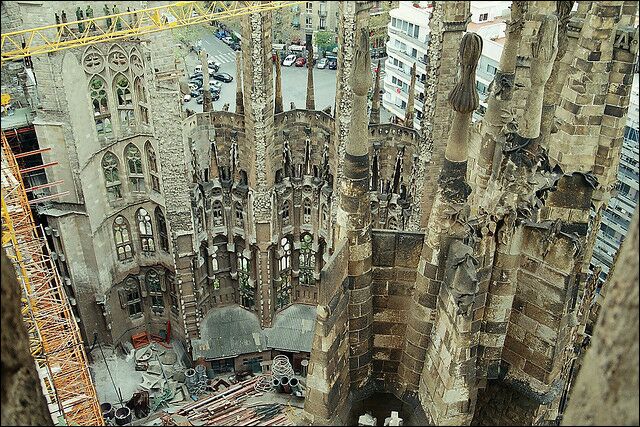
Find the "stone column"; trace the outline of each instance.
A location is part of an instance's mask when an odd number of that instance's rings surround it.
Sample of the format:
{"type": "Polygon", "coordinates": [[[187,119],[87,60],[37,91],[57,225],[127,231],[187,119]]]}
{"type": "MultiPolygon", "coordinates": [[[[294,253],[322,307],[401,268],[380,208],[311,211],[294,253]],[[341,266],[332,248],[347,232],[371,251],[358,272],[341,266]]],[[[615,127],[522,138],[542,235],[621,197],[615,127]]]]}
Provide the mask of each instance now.
{"type": "Polygon", "coordinates": [[[274,113],[277,114],[283,112],[282,86],[281,77],[281,60],[278,53],[276,51],[276,55],[275,74],[276,72],[275,81],[275,106],[274,113]]]}
{"type": "Polygon", "coordinates": [[[429,22],[430,38],[428,49],[428,63],[427,80],[425,84],[426,91],[424,103],[425,111],[421,124],[421,136],[419,144],[419,159],[417,173],[416,198],[421,201],[414,206],[410,223],[406,229],[413,230],[424,230],[427,226],[435,196],[438,176],[430,171],[439,171],[443,166],[445,145],[450,127],[452,113],[446,98],[456,82],[457,74],[457,51],[466,28],[470,14],[470,1],[456,1],[454,2],[435,2],[433,13],[429,22]]]}
{"type": "Polygon", "coordinates": [[[208,63],[207,53],[203,49],[200,52],[200,58],[202,70],[203,78],[203,95],[203,112],[207,112],[212,111],[212,96],[210,90],[210,83],[208,63]]]}
{"type": "Polygon", "coordinates": [[[413,128],[414,115],[415,105],[415,92],[416,70],[416,63],[414,63],[411,72],[411,77],[409,89],[408,100],[407,107],[405,115],[404,124],[405,127],[413,128]]]}
{"type": "MultiPolygon", "coordinates": [[[[342,180],[345,155],[345,147],[348,138],[353,112],[352,107],[353,93],[350,80],[353,73],[355,46],[357,29],[367,27],[369,17],[368,13],[357,13],[361,11],[367,11],[370,6],[367,1],[346,1],[339,2],[338,37],[338,65],[336,83],[336,94],[334,112],[336,130],[334,147],[332,147],[336,164],[335,187],[339,186],[342,180]]],[[[336,223],[336,210],[332,210],[332,224],[336,223]]],[[[340,196],[334,192],[332,196],[332,205],[336,206],[334,200],[340,196]]]]}
{"type": "Polygon", "coordinates": [[[248,181],[251,191],[249,195],[249,213],[248,218],[251,244],[257,247],[255,263],[256,269],[256,303],[262,327],[270,327],[273,313],[273,299],[271,270],[273,261],[269,255],[272,235],[272,201],[270,191],[275,182],[275,171],[280,167],[281,157],[274,153],[274,125],[273,84],[271,54],[272,47],[271,38],[271,12],[267,11],[244,16],[242,22],[243,39],[242,37],[243,73],[245,132],[248,147],[253,147],[253,155],[248,173],[248,181]]]}
{"type": "Polygon", "coordinates": [[[380,69],[381,63],[379,59],[378,61],[375,76],[374,90],[372,96],[372,105],[370,115],[369,124],[380,124],[380,69]]]}
{"type": "Polygon", "coordinates": [[[480,138],[480,154],[477,160],[476,171],[472,172],[476,185],[474,189],[474,202],[472,206],[473,213],[477,213],[477,209],[484,194],[491,175],[496,173],[493,166],[495,157],[500,158],[502,147],[495,142],[500,139],[500,135],[507,120],[503,112],[504,106],[510,102],[512,98],[515,79],[516,59],[524,21],[524,16],[529,2],[523,1],[513,1],[511,7],[511,16],[507,25],[506,38],[498,69],[492,85],[492,89],[487,100],[487,109],[481,125],[480,138]]]}
{"type": "Polygon", "coordinates": [[[351,87],[353,92],[352,105],[352,113],[348,138],[345,145],[344,176],[340,183],[341,193],[340,202],[337,215],[338,219],[338,241],[348,239],[350,247],[348,268],[349,284],[349,308],[350,378],[353,393],[363,392],[370,380],[372,369],[372,346],[373,342],[372,327],[373,315],[372,311],[371,276],[371,229],[369,191],[369,155],[368,136],[367,97],[371,82],[370,77],[369,39],[367,30],[361,27],[358,31],[351,80],[351,87]]]}
{"type": "Polygon", "coordinates": [[[171,237],[174,260],[175,276],[180,302],[179,310],[182,322],[176,324],[172,323],[172,333],[179,337],[185,337],[188,349],[190,345],[189,338],[199,338],[199,314],[197,308],[197,297],[192,266],[193,259],[197,256],[194,238],[195,233],[193,215],[191,207],[191,176],[184,162],[175,160],[191,157],[185,140],[182,127],[176,125],[182,122],[183,117],[178,79],[179,73],[176,68],[171,40],[162,34],[150,34],[153,66],[156,70],[149,89],[150,107],[154,130],[158,143],[157,157],[162,175],[161,183],[165,200],[167,225],[171,237]]]}
{"type": "Polygon", "coordinates": [[[242,84],[242,54],[237,53],[236,56],[236,104],[235,113],[244,115],[244,106],[242,84]]]}
{"type": "Polygon", "coordinates": [[[472,249],[461,241],[468,237],[468,229],[465,224],[469,209],[467,199],[471,191],[466,181],[468,135],[472,113],[479,104],[475,83],[475,71],[482,49],[482,39],[474,33],[469,33],[464,36],[459,49],[462,69],[459,81],[450,93],[448,99],[455,112],[444,155],[444,163],[441,171],[419,266],[412,304],[411,315],[407,328],[407,341],[399,369],[399,375],[406,392],[413,393],[417,392],[426,412],[436,424],[461,421],[471,417],[469,405],[461,409],[459,402],[471,400],[468,367],[475,363],[475,356],[470,359],[471,335],[470,305],[477,290],[477,282],[470,278],[475,275],[475,266],[467,263],[472,262],[472,249]],[[467,281],[454,278],[460,273],[459,260],[469,267],[461,270],[470,276],[467,281]],[[449,338],[445,343],[443,336],[446,331],[449,338]],[[445,287],[441,285],[446,278],[445,287]]]}
{"type": "Polygon", "coordinates": [[[307,64],[307,80],[306,103],[305,108],[308,110],[315,110],[314,92],[313,69],[313,45],[309,45],[308,49],[307,64]]]}

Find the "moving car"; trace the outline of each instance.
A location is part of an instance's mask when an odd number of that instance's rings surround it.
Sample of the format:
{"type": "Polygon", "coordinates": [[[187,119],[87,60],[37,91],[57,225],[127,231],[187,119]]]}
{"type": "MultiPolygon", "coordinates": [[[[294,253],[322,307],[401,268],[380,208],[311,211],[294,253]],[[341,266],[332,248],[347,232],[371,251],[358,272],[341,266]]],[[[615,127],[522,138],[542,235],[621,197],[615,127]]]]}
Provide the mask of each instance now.
{"type": "Polygon", "coordinates": [[[212,79],[220,81],[227,83],[233,81],[233,77],[230,74],[226,73],[222,72],[224,73],[214,73],[211,77],[213,78],[212,79]]]}
{"type": "Polygon", "coordinates": [[[326,68],[328,60],[325,58],[320,58],[317,63],[317,67],[318,69],[322,69],[326,68]]]}
{"type": "Polygon", "coordinates": [[[296,60],[296,55],[290,54],[292,55],[289,55],[283,60],[282,65],[285,66],[289,66],[293,65],[296,60]]]}
{"type": "Polygon", "coordinates": [[[183,98],[183,102],[186,103],[190,101],[192,97],[191,96],[190,94],[185,94],[183,98]]]}
{"type": "Polygon", "coordinates": [[[296,67],[303,67],[306,63],[306,59],[304,57],[300,57],[296,59],[295,64],[296,67]]]}
{"type": "Polygon", "coordinates": [[[336,70],[337,68],[337,58],[328,58],[327,61],[327,68],[332,70],[336,70]]]}

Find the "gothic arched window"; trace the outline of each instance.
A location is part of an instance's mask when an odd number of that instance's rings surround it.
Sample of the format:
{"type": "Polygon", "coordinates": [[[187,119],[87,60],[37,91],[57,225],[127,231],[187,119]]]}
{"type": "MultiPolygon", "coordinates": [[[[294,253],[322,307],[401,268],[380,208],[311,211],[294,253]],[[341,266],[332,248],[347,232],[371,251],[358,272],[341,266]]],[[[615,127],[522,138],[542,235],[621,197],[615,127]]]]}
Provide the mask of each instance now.
{"type": "Polygon", "coordinates": [[[114,80],[114,85],[121,128],[125,134],[128,132],[130,127],[134,125],[133,99],[129,80],[123,74],[118,74],[114,80]]]}
{"type": "Polygon", "coordinates": [[[249,309],[253,309],[255,302],[255,291],[250,280],[250,269],[249,260],[243,254],[240,248],[236,254],[237,262],[238,284],[239,285],[240,301],[242,306],[249,309]]]}
{"type": "Polygon", "coordinates": [[[328,208],[326,204],[322,204],[322,223],[321,227],[325,230],[328,230],[329,222],[329,212],[328,208]]]}
{"type": "Polygon", "coordinates": [[[129,225],[126,219],[122,216],[117,216],[114,221],[113,226],[113,230],[117,256],[120,261],[134,258],[133,257],[133,248],[131,242],[129,225]]]}
{"type": "Polygon", "coordinates": [[[276,282],[275,297],[275,308],[278,310],[288,305],[291,301],[291,251],[292,247],[291,242],[287,237],[281,238],[280,247],[282,254],[279,261],[279,277],[276,282]]]}
{"type": "Polygon", "coordinates": [[[305,198],[303,202],[303,222],[306,224],[311,223],[311,219],[312,209],[311,201],[307,198],[305,198]]]}
{"type": "Polygon", "coordinates": [[[134,144],[129,144],[125,150],[125,155],[127,163],[127,167],[130,184],[132,191],[137,192],[142,192],[145,190],[144,181],[144,177],[142,165],[142,160],[140,151],[134,144]]]}
{"type": "Polygon", "coordinates": [[[214,201],[212,205],[212,214],[213,226],[222,226],[224,223],[223,207],[220,201],[214,201]]]}
{"type": "Polygon", "coordinates": [[[134,87],[136,95],[140,117],[142,123],[147,124],[149,123],[149,116],[148,109],[147,98],[145,90],[144,83],[141,77],[137,77],[134,82],[134,87]]]}
{"type": "Polygon", "coordinates": [[[94,76],[90,81],[89,86],[92,105],[97,134],[100,136],[107,136],[112,134],[111,117],[108,105],[107,88],[105,80],[99,76],[94,76]]]}
{"type": "Polygon", "coordinates": [[[291,214],[289,201],[285,201],[282,206],[281,214],[282,220],[283,225],[289,225],[291,221],[290,214],[291,214]]]}
{"type": "Polygon", "coordinates": [[[315,284],[314,276],[315,268],[315,257],[316,255],[312,248],[313,238],[310,234],[304,234],[301,239],[301,244],[299,254],[299,264],[300,274],[299,283],[302,285],[311,285],[315,284]]]}
{"type": "Polygon", "coordinates": [[[116,156],[112,152],[107,152],[103,157],[102,162],[102,166],[105,179],[105,184],[109,199],[112,200],[118,199],[122,197],[121,190],[121,184],[119,174],[119,162],[116,156]]]}
{"type": "Polygon", "coordinates": [[[154,240],[152,226],[151,218],[148,212],[144,208],[140,208],[137,212],[136,217],[138,224],[139,231],[142,250],[144,252],[154,252],[155,250],[154,240]]]}
{"type": "Polygon", "coordinates": [[[239,202],[235,202],[235,219],[236,219],[235,223],[236,227],[243,228],[244,224],[244,219],[242,206],[239,202]]]}
{"type": "Polygon", "coordinates": [[[142,314],[142,304],[140,294],[139,281],[132,277],[126,279],[124,290],[126,295],[126,304],[128,311],[130,317],[141,317],[138,315],[142,314]]]}
{"type": "Polygon", "coordinates": [[[167,229],[166,225],[166,221],[161,209],[157,206],[155,209],[155,214],[159,237],[160,245],[161,249],[168,253],[169,250],[169,242],[167,229]]]}
{"type": "Polygon", "coordinates": [[[146,153],[149,172],[151,179],[152,189],[160,194],[160,183],[156,155],[152,145],[148,140],[145,145],[145,149],[146,153]]]}
{"type": "Polygon", "coordinates": [[[162,312],[164,309],[164,301],[162,289],[160,282],[160,277],[158,273],[155,269],[150,269],[146,274],[145,279],[148,293],[151,298],[151,307],[154,312],[162,312]]]}

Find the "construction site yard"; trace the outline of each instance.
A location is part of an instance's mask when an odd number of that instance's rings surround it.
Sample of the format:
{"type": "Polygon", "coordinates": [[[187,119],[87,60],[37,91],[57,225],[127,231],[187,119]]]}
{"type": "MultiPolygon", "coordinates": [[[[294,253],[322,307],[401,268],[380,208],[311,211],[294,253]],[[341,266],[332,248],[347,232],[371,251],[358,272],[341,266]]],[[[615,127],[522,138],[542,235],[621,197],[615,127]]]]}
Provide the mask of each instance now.
{"type": "Polygon", "coordinates": [[[180,345],[154,342],[136,349],[130,348],[126,351],[106,346],[95,348],[90,352],[92,361],[90,367],[105,421],[109,425],[297,425],[301,422],[304,400],[304,382],[301,378],[297,397],[293,390],[277,392],[273,387],[271,374],[250,376],[238,382],[235,375],[229,372],[212,376],[212,371],[198,365],[193,368],[185,366],[184,351],[180,345]]]}

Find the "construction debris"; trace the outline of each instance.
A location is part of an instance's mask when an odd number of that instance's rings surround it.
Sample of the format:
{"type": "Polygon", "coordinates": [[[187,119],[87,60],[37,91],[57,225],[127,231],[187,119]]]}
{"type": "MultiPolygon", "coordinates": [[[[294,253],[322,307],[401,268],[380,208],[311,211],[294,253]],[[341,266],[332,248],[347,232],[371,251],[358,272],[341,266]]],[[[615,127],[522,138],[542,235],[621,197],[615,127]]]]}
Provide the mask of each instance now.
{"type": "Polygon", "coordinates": [[[259,425],[280,426],[295,425],[288,417],[285,405],[277,403],[247,404],[247,398],[261,396],[265,394],[256,390],[256,384],[262,381],[261,375],[236,384],[217,394],[202,398],[179,409],[175,415],[164,414],[160,417],[163,425],[215,425],[219,426],[230,425],[259,425]],[[186,418],[189,424],[183,424],[186,418]]]}

